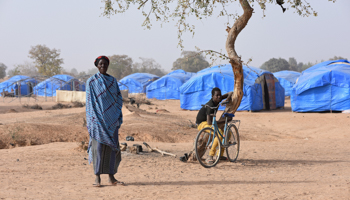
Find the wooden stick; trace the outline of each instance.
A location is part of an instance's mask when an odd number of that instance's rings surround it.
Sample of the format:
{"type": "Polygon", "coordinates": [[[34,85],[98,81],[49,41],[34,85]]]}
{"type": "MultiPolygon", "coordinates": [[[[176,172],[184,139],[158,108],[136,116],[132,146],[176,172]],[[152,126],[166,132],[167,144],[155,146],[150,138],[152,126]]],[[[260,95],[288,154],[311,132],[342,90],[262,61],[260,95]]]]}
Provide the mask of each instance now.
{"type": "Polygon", "coordinates": [[[156,147],[157,148],[153,148],[153,150],[157,151],[163,155],[163,156],[166,155],[174,156],[176,159],[176,155],[174,154],[173,154],[160,150],[156,147]]]}
{"type": "Polygon", "coordinates": [[[154,150],[145,142],[142,143],[147,147],[150,152],[152,152],[154,150]]]}
{"type": "Polygon", "coordinates": [[[176,155],[174,154],[169,153],[161,150],[156,147],[157,148],[153,148],[145,142],[142,143],[147,147],[150,152],[156,151],[160,153],[164,156],[165,155],[174,156],[176,159],[176,155]]]}

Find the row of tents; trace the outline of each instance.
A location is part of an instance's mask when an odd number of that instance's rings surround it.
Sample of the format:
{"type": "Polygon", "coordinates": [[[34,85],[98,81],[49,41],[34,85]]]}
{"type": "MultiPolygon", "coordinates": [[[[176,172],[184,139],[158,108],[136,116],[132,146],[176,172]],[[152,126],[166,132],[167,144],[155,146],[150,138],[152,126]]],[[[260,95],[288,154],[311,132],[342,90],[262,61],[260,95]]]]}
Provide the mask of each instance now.
{"type": "Polygon", "coordinates": [[[39,82],[38,79],[26,76],[20,75],[16,75],[5,81],[0,83],[0,94],[1,96],[5,95],[5,92],[13,96],[29,96],[33,94],[37,96],[45,96],[49,97],[56,96],[56,90],[68,90],[81,91],[85,91],[85,83],[80,81],[77,79],[69,75],[59,74],[46,79],[46,80],[39,82]]]}
{"type": "Polygon", "coordinates": [[[292,109],[295,112],[312,112],[335,111],[342,111],[350,109],[350,62],[347,60],[334,60],[330,61],[326,61],[313,66],[307,69],[301,73],[289,71],[283,71],[275,73],[274,74],[285,89],[285,96],[290,96],[292,109]]]}
{"type": "MultiPolygon", "coordinates": [[[[274,73],[258,68],[243,66],[244,85],[243,90],[244,95],[238,110],[243,111],[243,110],[254,111],[275,109],[284,107],[285,97],[290,95],[292,111],[299,112],[341,111],[350,109],[350,62],[346,60],[334,60],[320,63],[302,72],[284,71],[274,73]]],[[[146,93],[147,98],[155,98],[160,100],[171,99],[180,99],[181,108],[189,110],[197,110],[211,98],[211,90],[215,87],[221,88],[223,94],[233,90],[234,77],[231,65],[227,64],[225,65],[219,65],[204,69],[196,73],[185,72],[184,70],[176,70],[162,77],[146,73],[136,73],[125,77],[118,82],[119,86],[121,90],[127,90],[131,93],[146,93]]],[[[4,82],[0,83],[0,92],[6,91],[25,96],[25,95],[34,94],[38,96],[56,96],[56,90],[66,90],[85,91],[85,83],[69,75],[56,75],[45,80],[39,83],[36,79],[21,75],[17,75],[4,82]]]]}
{"type": "MultiPolygon", "coordinates": [[[[131,93],[146,93],[146,98],[155,98],[160,100],[171,99],[180,99],[181,108],[188,110],[198,110],[201,108],[201,104],[205,104],[211,97],[211,90],[215,87],[220,88],[223,94],[232,91],[233,87],[234,79],[233,73],[231,65],[227,64],[212,67],[204,69],[196,73],[190,73],[183,70],[176,70],[162,77],[158,77],[154,75],[145,73],[138,73],[127,76],[119,81],[119,86],[121,90],[127,90],[131,93]]],[[[244,76],[244,95],[240,106],[238,110],[258,111],[264,109],[274,109],[284,107],[284,90],[278,81],[271,72],[251,67],[243,66],[244,76]]],[[[222,110],[225,108],[220,108],[218,109],[222,110]]]]}
{"type": "MultiPolygon", "coordinates": [[[[274,73],[254,67],[243,66],[244,80],[244,85],[243,89],[244,95],[238,110],[258,111],[265,109],[274,109],[284,107],[284,102],[285,96],[290,96],[293,112],[300,112],[342,111],[350,109],[350,63],[346,60],[334,60],[320,63],[306,70],[301,73],[292,71],[283,71],[274,73]]],[[[119,85],[122,90],[129,90],[130,93],[146,93],[147,98],[154,98],[162,100],[169,99],[180,99],[181,108],[189,110],[197,110],[211,98],[211,92],[212,88],[217,87],[221,89],[223,94],[233,90],[234,77],[231,65],[227,64],[212,67],[204,69],[196,73],[191,73],[180,70],[174,71],[162,77],[160,77],[150,74],[138,73],[127,76],[120,80],[119,85]]]]}

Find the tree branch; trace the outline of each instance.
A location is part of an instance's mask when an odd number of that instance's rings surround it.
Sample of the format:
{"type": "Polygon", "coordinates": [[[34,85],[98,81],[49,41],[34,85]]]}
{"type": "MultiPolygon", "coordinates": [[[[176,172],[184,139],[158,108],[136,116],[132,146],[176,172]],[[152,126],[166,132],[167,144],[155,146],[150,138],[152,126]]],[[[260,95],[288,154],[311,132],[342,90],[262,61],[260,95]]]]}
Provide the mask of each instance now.
{"type": "Polygon", "coordinates": [[[230,59],[230,58],[226,56],[226,55],[216,51],[212,50],[201,50],[201,51],[200,50],[198,54],[202,53],[202,52],[215,53],[220,55],[221,56],[225,57],[226,59],[230,59]]]}
{"type": "Polygon", "coordinates": [[[146,1],[142,2],[142,4],[139,4],[141,5],[137,8],[139,9],[145,5],[146,2],[147,4],[148,0],[144,0],[146,1]]]}

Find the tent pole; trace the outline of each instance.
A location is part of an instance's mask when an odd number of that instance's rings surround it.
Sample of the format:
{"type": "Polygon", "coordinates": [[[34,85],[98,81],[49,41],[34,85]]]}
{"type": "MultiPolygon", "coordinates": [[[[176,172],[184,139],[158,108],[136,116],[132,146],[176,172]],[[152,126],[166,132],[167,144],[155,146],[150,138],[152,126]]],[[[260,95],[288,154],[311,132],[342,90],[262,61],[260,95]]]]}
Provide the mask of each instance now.
{"type": "Polygon", "coordinates": [[[45,90],[44,88],[45,98],[45,102],[47,102],[47,98],[46,89],[46,83],[45,86],[45,90]]]}
{"type": "MultiPolygon", "coordinates": [[[[37,86],[37,82],[35,81],[35,83],[33,88],[33,95],[35,93],[35,95],[37,95],[38,94],[38,92],[34,92],[34,87],[37,86]]],[[[35,98],[35,103],[38,100],[35,98]]],[[[36,91],[37,91],[37,88],[36,88],[36,91]]],[[[36,97],[36,96],[35,97],[36,97]]]]}
{"type": "Polygon", "coordinates": [[[21,82],[16,82],[19,83],[18,86],[18,93],[19,101],[21,104],[21,82]]]}
{"type": "MultiPolygon", "coordinates": [[[[27,84],[27,91],[31,92],[30,91],[30,85],[29,87],[30,82],[27,82],[26,86],[27,84]]],[[[31,93],[27,94],[28,96],[27,97],[29,97],[29,98],[27,98],[27,104],[30,100],[30,96],[31,93]]]]}
{"type": "Polygon", "coordinates": [[[332,84],[330,86],[331,92],[330,99],[331,97],[330,102],[330,113],[332,113],[332,84]]]}

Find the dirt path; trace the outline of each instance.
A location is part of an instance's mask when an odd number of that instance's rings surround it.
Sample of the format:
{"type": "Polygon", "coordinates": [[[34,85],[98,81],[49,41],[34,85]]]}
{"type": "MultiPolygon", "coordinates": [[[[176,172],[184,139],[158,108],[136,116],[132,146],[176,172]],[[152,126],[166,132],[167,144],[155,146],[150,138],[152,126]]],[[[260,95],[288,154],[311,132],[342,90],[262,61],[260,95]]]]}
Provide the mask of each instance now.
{"type": "MultiPolygon", "coordinates": [[[[98,188],[91,187],[94,180],[92,168],[85,159],[88,154],[77,150],[78,142],[62,142],[0,150],[0,199],[191,199],[350,199],[350,114],[314,113],[291,113],[287,104],[286,109],[270,112],[238,112],[235,117],[241,120],[240,133],[242,140],[239,158],[236,163],[220,162],[215,168],[205,169],[197,163],[182,163],[176,158],[165,156],[155,153],[145,153],[141,155],[123,153],[117,179],[127,182],[129,186],[107,186],[107,176],[101,176],[104,187],[98,188]]],[[[121,135],[121,140],[126,135],[134,134],[135,138],[144,138],[157,141],[164,140],[164,142],[147,142],[152,146],[180,155],[192,148],[192,140],[198,131],[176,123],[193,120],[198,112],[180,110],[178,101],[152,101],[155,105],[143,105],[139,107],[152,114],[138,114],[125,112],[125,126],[121,135]],[[170,113],[154,114],[158,109],[166,109],[170,113]],[[169,127],[178,128],[176,134],[168,131],[169,127]]],[[[84,108],[75,108],[52,111],[41,111],[0,114],[0,135],[6,135],[9,127],[38,124],[47,126],[66,127],[70,130],[80,130],[81,124],[79,116],[83,116],[84,108]]],[[[56,131],[65,138],[74,133],[62,131],[56,131]]],[[[75,132],[77,138],[86,133],[75,132]]],[[[143,139],[128,144],[136,143],[141,144],[143,139]]],[[[29,129],[30,135],[37,129],[29,129]]]]}
{"type": "MultiPolygon", "coordinates": [[[[237,163],[221,162],[216,168],[206,169],[195,163],[183,163],[172,157],[164,157],[155,153],[146,153],[142,155],[123,154],[123,160],[117,178],[128,183],[128,187],[119,186],[115,187],[107,185],[107,176],[102,176],[103,188],[92,188],[94,179],[92,168],[85,159],[87,155],[74,149],[78,146],[74,143],[53,143],[44,145],[0,150],[0,180],[0,198],[41,199],[137,199],[210,199],[215,198],[226,199],[348,199],[350,194],[349,190],[350,180],[348,149],[340,149],[339,146],[348,145],[349,141],[340,140],[324,141],[298,141],[293,140],[286,142],[242,142],[242,153],[237,163]],[[313,144],[317,142],[317,147],[313,144]]],[[[183,149],[190,149],[191,143],[179,143],[175,144],[163,143],[150,143],[150,145],[181,155],[183,149]]]]}

